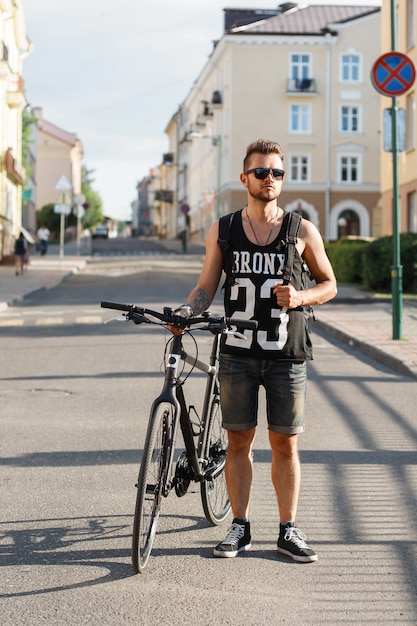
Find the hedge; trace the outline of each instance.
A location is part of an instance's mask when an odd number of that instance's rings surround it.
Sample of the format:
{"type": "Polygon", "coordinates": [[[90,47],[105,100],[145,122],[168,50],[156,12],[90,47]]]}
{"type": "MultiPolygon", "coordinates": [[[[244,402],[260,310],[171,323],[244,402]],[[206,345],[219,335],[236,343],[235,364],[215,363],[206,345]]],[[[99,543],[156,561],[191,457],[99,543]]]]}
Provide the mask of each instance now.
{"type": "MultiPolygon", "coordinates": [[[[366,290],[385,292],[391,292],[391,267],[393,263],[393,236],[387,236],[372,241],[343,239],[326,245],[326,250],[336,275],[337,280],[342,283],[348,283],[361,284],[366,290]]],[[[400,262],[403,267],[403,291],[409,293],[417,293],[417,233],[401,233],[400,238],[400,262]]]]}

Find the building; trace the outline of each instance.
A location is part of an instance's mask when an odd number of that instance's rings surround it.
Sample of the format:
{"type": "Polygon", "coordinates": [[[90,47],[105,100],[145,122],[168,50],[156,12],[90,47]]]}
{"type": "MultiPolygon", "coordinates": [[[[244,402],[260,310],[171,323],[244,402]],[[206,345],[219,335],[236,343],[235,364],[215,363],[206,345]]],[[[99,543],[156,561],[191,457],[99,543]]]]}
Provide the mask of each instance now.
{"type": "Polygon", "coordinates": [[[21,4],[20,0],[0,0],[0,259],[13,254],[14,241],[22,224],[21,206],[22,202],[22,187],[25,181],[25,171],[22,165],[22,112],[26,104],[22,75],[22,66],[25,56],[30,53],[31,45],[26,33],[21,4]]]}
{"type": "Polygon", "coordinates": [[[167,220],[169,237],[182,229],[181,207],[187,206],[191,238],[203,240],[214,217],[244,206],[246,193],[239,180],[246,145],[258,137],[279,140],[285,155],[286,178],[280,204],[287,210],[300,212],[317,225],[325,241],[335,240],[345,235],[376,236],[381,232],[380,183],[380,134],[379,97],[370,80],[371,68],[380,51],[380,7],[364,5],[306,5],[286,2],[273,11],[225,9],[224,31],[186,98],[171,119],[166,130],[176,172],[172,186],[176,200],[170,209],[175,219],[167,220]]]}
{"type": "MultiPolygon", "coordinates": [[[[398,171],[398,186],[399,200],[398,215],[400,232],[417,232],[417,136],[416,113],[416,90],[415,85],[403,95],[397,97],[398,109],[405,112],[405,125],[404,150],[398,153],[397,163],[398,171]]],[[[417,20],[417,9],[415,0],[405,0],[395,3],[396,39],[396,50],[408,56],[417,69],[417,50],[416,46],[417,20]]],[[[381,224],[381,235],[393,234],[393,174],[392,153],[383,150],[381,137],[381,224]]],[[[390,0],[383,0],[381,11],[381,42],[380,53],[384,54],[392,50],[391,5],[390,0]]],[[[380,118],[382,121],[384,109],[392,108],[392,97],[380,96],[380,118]]]]}
{"type": "Polygon", "coordinates": [[[69,132],[49,122],[43,118],[42,109],[38,107],[33,109],[33,115],[37,118],[36,141],[36,210],[39,211],[44,205],[64,202],[72,205],[74,195],[81,194],[82,182],[82,166],[83,146],[75,133],[69,132]],[[61,192],[55,188],[63,175],[70,184],[71,188],[64,199],[61,192]]]}

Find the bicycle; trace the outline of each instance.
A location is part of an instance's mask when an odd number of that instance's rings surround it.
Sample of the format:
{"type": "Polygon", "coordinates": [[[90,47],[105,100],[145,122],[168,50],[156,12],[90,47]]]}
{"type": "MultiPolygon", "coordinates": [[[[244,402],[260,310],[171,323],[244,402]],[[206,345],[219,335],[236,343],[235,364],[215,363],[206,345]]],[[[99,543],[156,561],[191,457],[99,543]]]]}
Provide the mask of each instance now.
{"type": "Polygon", "coordinates": [[[192,480],[200,484],[200,492],[204,514],[208,522],[213,526],[222,523],[230,512],[230,504],[224,474],[227,446],[227,439],[221,423],[220,394],[217,370],[221,333],[230,333],[245,339],[240,330],[255,329],[257,325],[255,321],[214,316],[207,312],[199,316],[185,319],[175,314],[173,309],[166,307],[161,312],[138,306],[102,301],[101,307],[123,311],[125,315],[119,321],[132,321],[138,324],[155,324],[168,328],[172,334],[166,346],[164,384],[161,392],[151,405],[148,425],[138,477],[132,541],[132,565],[137,574],[146,568],[153,546],[163,497],[167,497],[173,489],[179,498],[185,495],[192,480]],[[209,331],[214,334],[208,363],[188,354],[183,347],[184,334],[192,334],[191,330],[209,331]],[[207,374],[205,392],[200,418],[194,406],[187,405],[184,393],[184,382],[195,368],[207,374]],[[178,424],[182,433],[185,448],[174,461],[178,424]],[[191,371],[184,376],[181,361],[191,366],[191,371]]]}

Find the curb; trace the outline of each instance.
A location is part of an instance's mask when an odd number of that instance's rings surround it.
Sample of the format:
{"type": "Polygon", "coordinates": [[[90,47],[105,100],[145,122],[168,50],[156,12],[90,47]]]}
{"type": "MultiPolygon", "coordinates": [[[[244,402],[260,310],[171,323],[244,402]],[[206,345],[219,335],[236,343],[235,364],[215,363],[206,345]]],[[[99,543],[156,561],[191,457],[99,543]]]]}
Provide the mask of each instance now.
{"type": "Polygon", "coordinates": [[[356,349],[378,361],[393,370],[411,377],[417,379],[417,371],[411,368],[405,363],[398,358],[385,352],[381,349],[366,342],[353,337],[347,333],[328,323],[316,319],[314,323],[318,329],[330,334],[351,347],[356,349]]]}
{"type": "Polygon", "coordinates": [[[67,270],[52,283],[47,286],[41,286],[35,287],[31,290],[21,295],[12,298],[6,301],[0,301],[0,312],[6,311],[9,307],[13,307],[14,305],[23,301],[30,296],[43,291],[53,289],[61,284],[71,276],[76,274],[85,268],[89,260],[83,260],[74,267],[67,270]]]}

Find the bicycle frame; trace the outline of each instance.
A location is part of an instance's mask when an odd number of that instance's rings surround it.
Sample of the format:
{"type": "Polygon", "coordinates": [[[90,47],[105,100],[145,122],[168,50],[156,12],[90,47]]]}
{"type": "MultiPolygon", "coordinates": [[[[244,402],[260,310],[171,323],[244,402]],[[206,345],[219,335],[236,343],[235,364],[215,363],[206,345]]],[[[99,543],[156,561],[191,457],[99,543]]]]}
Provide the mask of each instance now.
{"type": "MultiPolygon", "coordinates": [[[[182,334],[173,335],[171,350],[167,356],[165,371],[165,378],[163,388],[160,394],[154,401],[151,408],[151,415],[158,404],[166,402],[174,406],[174,420],[169,453],[164,473],[164,483],[162,487],[162,494],[166,497],[172,488],[174,476],[172,472],[178,426],[180,425],[189,463],[194,475],[194,480],[200,482],[205,480],[205,468],[202,463],[201,452],[204,443],[205,433],[199,439],[198,445],[195,444],[195,438],[184,394],[182,383],[179,379],[180,360],[186,362],[201,371],[207,374],[203,412],[200,419],[203,426],[207,423],[209,407],[209,400],[216,382],[217,369],[216,365],[219,349],[219,335],[214,336],[210,355],[209,364],[187,354],[182,345],[182,334]]],[[[216,469],[219,473],[224,467],[220,466],[216,469]]]]}

